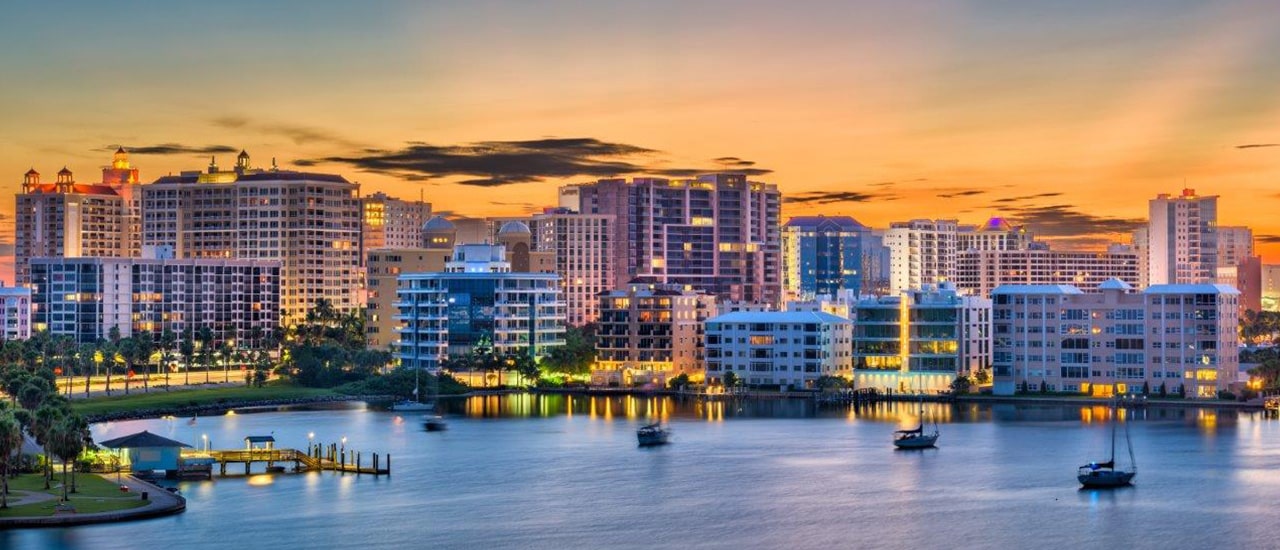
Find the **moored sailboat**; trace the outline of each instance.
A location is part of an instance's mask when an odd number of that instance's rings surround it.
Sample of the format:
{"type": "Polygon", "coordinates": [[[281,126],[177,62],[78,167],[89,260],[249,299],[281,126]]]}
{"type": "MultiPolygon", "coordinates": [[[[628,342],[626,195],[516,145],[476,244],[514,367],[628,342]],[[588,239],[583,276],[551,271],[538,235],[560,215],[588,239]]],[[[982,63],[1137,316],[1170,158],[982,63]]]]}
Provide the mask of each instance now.
{"type": "Polygon", "coordinates": [[[1112,488],[1130,485],[1136,474],[1136,462],[1129,434],[1128,422],[1125,423],[1125,438],[1130,460],[1130,468],[1126,470],[1122,468],[1116,468],[1115,453],[1117,434],[1118,410],[1114,401],[1112,407],[1110,458],[1105,462],[1092,462],[1079,467],[1077,478],[1083,488],[1112,488]]]}

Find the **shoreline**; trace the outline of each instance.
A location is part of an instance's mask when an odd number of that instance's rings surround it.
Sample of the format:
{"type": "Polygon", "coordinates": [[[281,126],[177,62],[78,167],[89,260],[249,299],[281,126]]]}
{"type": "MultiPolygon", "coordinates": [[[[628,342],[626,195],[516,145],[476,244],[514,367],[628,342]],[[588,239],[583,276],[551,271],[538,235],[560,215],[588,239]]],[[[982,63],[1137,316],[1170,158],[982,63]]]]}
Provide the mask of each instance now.
{"type": "Polygon", "coordinates": [[[0,518],[0,529],[66,527],[84,525],[133,521],[162,517],[181,513],[186,510],[186,498],[144,480],[129,475],[122,478],[121,483],[128,486],[132,492],[138,493],[147,492],[149,504],[135,508],[105,512],[31,517],[0,518]]]}
{"type": "Polygon", "coordinates": [[[206,416],[223,414],[230,410],[254,408],[263,410],[294,405],[303,405],[323,403],[339,403],[355,401],[393,401],[395,396],[373,395],[338,395],[334,396],[323,396],[231,402],[199,405],[123,411],[85,416],[86,420],[90,423],[161,418],[167,416],[206,416]]]}

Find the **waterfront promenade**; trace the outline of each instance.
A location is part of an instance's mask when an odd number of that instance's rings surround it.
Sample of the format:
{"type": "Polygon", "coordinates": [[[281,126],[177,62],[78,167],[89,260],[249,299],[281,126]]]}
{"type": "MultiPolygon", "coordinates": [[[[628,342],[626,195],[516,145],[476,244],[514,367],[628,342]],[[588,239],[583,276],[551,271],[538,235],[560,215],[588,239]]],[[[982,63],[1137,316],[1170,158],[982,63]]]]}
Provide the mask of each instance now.
{"type": "MultiPolygon", "coordinates": [[[[186,498],[134,476],[119,476],[118,484],[129,489],[114,496],[84,496],[73,494],[70,509],[64,511],[56,508],[57,496],[41,492],[27,492],[9,503],[11,507],[34,505],[42,514],[52,510],[52,515],[0,517],[0,529],[31,527],[59,527],[138,520],[180,513],[186,509],[186,498]],[[100,503],[107,500],[120,501],[141,501],[145,493],[145,504],[135,507],[97,512],[77,512],[73,510],[77,502],[93,501],[100,503]]],[[[83,475],[95,475],[112,484],[117,484],[117,476],[108,474],[79,474],[83,475]]]]}

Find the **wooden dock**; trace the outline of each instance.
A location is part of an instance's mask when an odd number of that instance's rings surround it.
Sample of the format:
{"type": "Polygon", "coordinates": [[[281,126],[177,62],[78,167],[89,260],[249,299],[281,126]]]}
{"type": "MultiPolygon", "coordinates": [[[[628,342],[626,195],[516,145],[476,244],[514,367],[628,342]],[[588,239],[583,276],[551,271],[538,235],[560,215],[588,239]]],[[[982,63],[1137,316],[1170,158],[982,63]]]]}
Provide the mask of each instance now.
{"type": "Polygon", "coordinates": [[[211,450],[203,452],[218,462],[220,475],[226,476],[228,464],[244,464],[244,475],[250,475],[252,463],[265,463],[268,469],[282,463],[286,464],[292,462],[296,472],[315,471],[334,471],[342,473],[369,474],[376,476],[391,475],[391,455],[380,455],[376,453],[367,456],[360,452],[343,448],[334,444],[329,446],[313,445],[309,452],[293,449],[255,449],[211,450]]]}

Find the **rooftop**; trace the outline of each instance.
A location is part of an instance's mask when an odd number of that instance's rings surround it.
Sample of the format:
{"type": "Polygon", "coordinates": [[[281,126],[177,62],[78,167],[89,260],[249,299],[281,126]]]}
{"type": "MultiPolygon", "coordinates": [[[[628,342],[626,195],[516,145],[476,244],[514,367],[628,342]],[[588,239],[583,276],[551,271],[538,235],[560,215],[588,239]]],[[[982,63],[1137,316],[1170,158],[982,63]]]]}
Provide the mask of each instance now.
{"type": "Polygon", "coordinates": [[[1042,294],[1085,294],[1078,288],[1071,285],[1000,285],[992,291],[992,295],[1042,294]]]}
{"type": "Polygon", "coordinates": [[[100,442],[100,446],[113,449],[126,448],[167,447],[192,447],[190,445],[163,437],[146,431],[142,431],[137,433],[113,439],[100,442]]]}
{"type": "Polygon", "coordinates": [[[707,320],[708,323],[714,322],[759,323],[777,323],[781,322],[790,323],[851,323],[849,319],[821,311],[740,311],[721,315],[707,320]]]}

